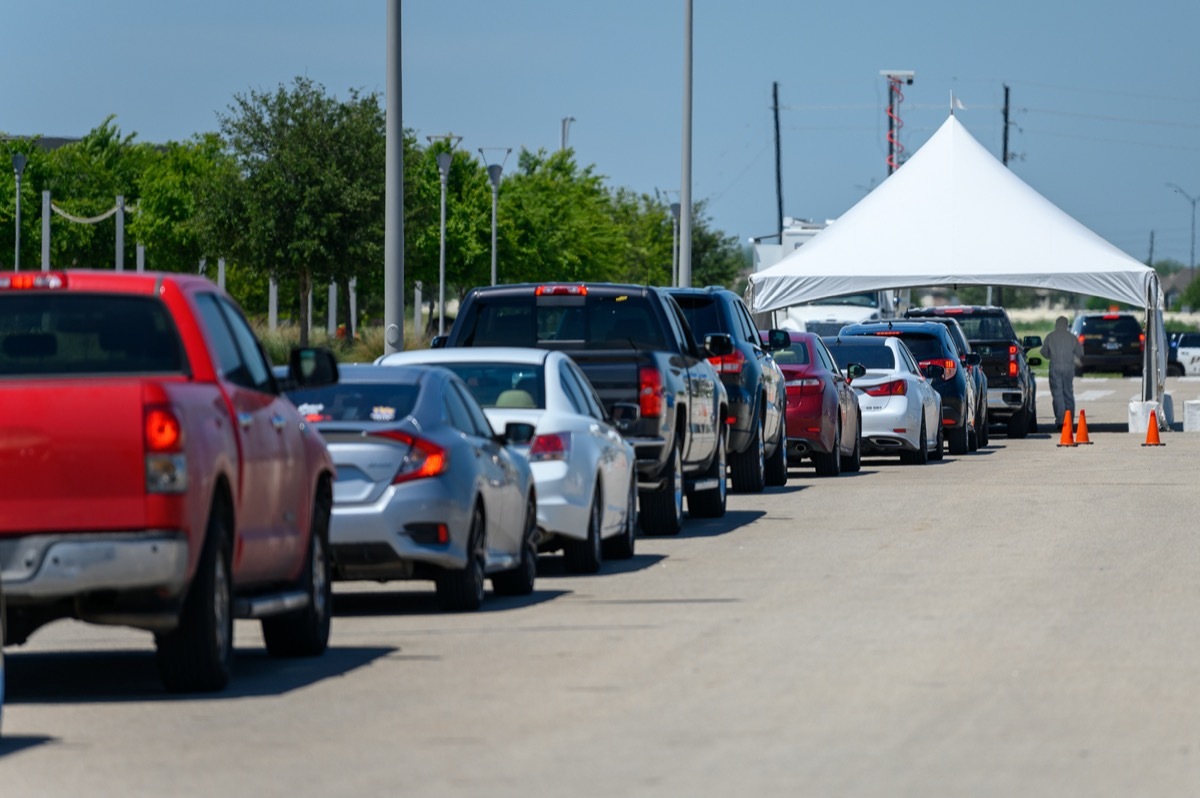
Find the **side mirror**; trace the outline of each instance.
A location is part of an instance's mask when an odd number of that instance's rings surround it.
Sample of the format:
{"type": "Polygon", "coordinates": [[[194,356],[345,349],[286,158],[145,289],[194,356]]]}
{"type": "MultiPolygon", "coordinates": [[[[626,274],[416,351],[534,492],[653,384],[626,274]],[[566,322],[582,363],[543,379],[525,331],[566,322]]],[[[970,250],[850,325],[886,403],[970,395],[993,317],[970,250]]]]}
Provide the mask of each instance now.
{"type": "Polygon", "coordinates": [[[865,375],[867,370],[864,365],[857,363],[849,363],[846,369],[847,378],[851,381],[865,375]]]}
{"type": "Polygon", "coordinates": [[[725,356],[733,353],[734,349],[732,339],[730,335],[723,333],[708,333],[704,339],[704,347],[711,356],[725,356]]]}
{"type": "Polygon", "coordinates": [[[640,418],[640,408],[638,404],[623,402],[617,402],[611,407],[610,412],[613,424],[620,432],[624,433],[632,429],[634,425],[640,418]]]}
{"type": "Polygon", "coordinates": [[[524,445],[531,442],[535,433],[535,425],[531,423],[510,421],[506,424],[504,433],[499,442],[503,444],[512,445],[524,445]]]}
{"type": "Polygon", "coordinates": [[[963,355],[963,362],[967,365],[974,366],[978,366],[981,364],[982,360],[980,353],[976,352],[971,352],[963,355]]]}
{"type": "Polygon", "coordinates": [[[1027,362],[1029,366],[1034,367],[1042,365],[1043,360],[1039,357],[1028,357],[1027,362]]]}
{"type": "Polygon", "coordinates": [[[294,347],[290,352],[288,372],[288,380],[293,387],[317,387],[336,383],[339,378],[337,362],[331,350],[317,347],[294,347]]]}
{"type": "Polygon", "coordinates": [[[448,339],[448,335],[438,335],[433,337],[430,344],[430,349],[436,349],[445,348],[448,339]]]}
{"type": "Polygon", "coordinates": [[[767,350],[772,352],[786,349],[790,347],[791,343],[791,337],[788,331],[781,329],[771,329],[768,332],[767,350]]]}
{"type": "Polygon", "coordinates": [[[1033,335],[1023,337],[1022,344],[1023,348],[1027,350],[1042,346],[1043,340],[1041,336],[1033,335]]]}
{"type": "Polygon", "coordinates": [[[943,380],[945,377],[945,369],[942,365],[932,363],[922,367],[922,372],[927,379],[932,380],[943,380]]]}

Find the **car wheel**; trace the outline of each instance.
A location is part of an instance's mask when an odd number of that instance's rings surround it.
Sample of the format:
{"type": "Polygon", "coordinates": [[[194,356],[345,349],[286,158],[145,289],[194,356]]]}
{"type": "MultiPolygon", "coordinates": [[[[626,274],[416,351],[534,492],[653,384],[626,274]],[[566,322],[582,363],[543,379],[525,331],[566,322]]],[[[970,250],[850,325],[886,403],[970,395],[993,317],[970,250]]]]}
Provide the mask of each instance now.
{"type": "Polygon", "coordinates": [[[631,473],[626,512],[621,533],[615,537],[604,540],[602,546],[604,559],[629,559],[634,557],[637,525],[637,502],[636,475],[631,473]]]}
{"type": "Polygon", "coordinates": [[[974,452],[978,450],[979,446],[979,437],[977,428],[973,425],[968,429],[968,452],[974,452]]]}
{"type": "Polygon", "coordinates": [[[592,501],[589,510],[586,537],[582,540],[569,540],[564,545],[564,565],[569,573],[594,573],[599,570],[602,559],[601,537],[602,533],[602,486],[598,480],[594,486],[592,501]]]}
{"type": "Polygon", "coordinates": [[[977,419],[982,419],[982,422],[977,422],[978,428],[978,442],[979,448],[986,448],[990,441],[988,407],[985,401],[980,412],[977,416],[977,419]]]}
{"type": "Polygon", "coordinates": [[[949,451],[951,455],[966,455],[969,451],[969,442],[968,438],[969,432],[967,425],[964,424],[958,427],[950,429],[947,437],[949,445],[949,451]]]}
{"type": "Polygon", "coordinates": [[[311,525],[309,550],[300,587],[309,596],[308,606],[298,611],[262,620],[262,631],[268,655],[280,657],[315,656],[324,652],[328,643],[331,622],[332,596],[328,535],[332,499],[328,494],[322,494],[315,503],[311,525]]]}
{"type": "Polygon", "coordinates": [[[928,454],[928,459],[932,461],[942,461],[944,458],[944,429],[939,426],[934,449],[928,454]]]}
{"type": "Polygon", "coordinates": [[[1021,439],[1027,437],[1029,424],[1026,410],[1023,407],[1021,410],[1015,411],[1008,421],[1007,428],[1007,434],[1009,438],[1021,439]]]}
{"type": "Polygon", "coordinates": [[[232,670],[233,654],[233,607],[232,603],[230,521],[221,507],[214,505],[207,525],[204,546],[194,579],[185,598],[179,624],[175,629],[156,637],[156,659],[160,677],[166,689],[172,692],[195,692],[220,690],[227,685],[232,670]]]}
{"type": "Polygon", "coordinates": [[[772,455],[767,459],[765,467],[765,485],[776,487],[786,485],[788,480],[788,470],[786,449],[787,445],[783,419],[781,418],[776,446],[772,455]]]}
{"type": "Polygon", "coordinates": [[[716,518],[723,517],[726,511],[727,488],[726,427],[722,422],[719,426],[717,442],[717,453],[710,467],[701,478],[707,480],[716,479],[717,487],[688,493],[688,513],[697,517],[716,518]]]}
{"type": "Polygon", "coordinates": [[[825,477],[834,477],[840,475],[841,467],[841,427],[840,422],[835,430],[834,442],[828,454],[816,452],[811,456],[818,476],[825,477]]]}
{"type": "Polygon", "coordinates": [[[762,419],[753,425],[751,441],[744,452],[732,454],[731,461],[732,487],[735,492],[744,493],[757,493],[763,491],[765,484],[765,451],[762,419]]]}
{"type": "Polygon", "coordinates": [[[524,527],[518,564],[516,568],[493,575],[491,579],[494,593],[505,596],[522,596],[531,594],[534,589],[537,572],[537,509],[536,500],[532,494],[527,500],[524,527]]]}
{"type": "Polygon", "coordinates": [[[442,609],[449,611],[476,611],[484,602],[485,586],[486,542],[483,511],[477,504],[472,514],[468,537],[467,561],[462,569],[444,569],[439,573],[435,583],[438,601],[442,609]]]}
{"type": "Polygon", "coordinates": [[[852,473],[858,473],[861,469],[861,416],[859,416],[856,425],[856,430],[854,438],[854,446],[851,455],[844,458],[841,463],[841,468],[843,472],[852,473]]]}
{"type": "Polygon", "coordinates": [[[658,489],[640,493],[640,521],[644,532],[653,535],[677,535],[682,525],[683,503],[683,485],[682,458],[678,441],[676,441],[669,456],[668,465],[661,476],[663,483],[658,489]]]}
{"type": "Polygon", "coordinates": [[[1036,434],[1038,431],[1036,396],[1031,404],[1031,407],[1029,412],[1027,430],[1028,434],[1036,434]]]}

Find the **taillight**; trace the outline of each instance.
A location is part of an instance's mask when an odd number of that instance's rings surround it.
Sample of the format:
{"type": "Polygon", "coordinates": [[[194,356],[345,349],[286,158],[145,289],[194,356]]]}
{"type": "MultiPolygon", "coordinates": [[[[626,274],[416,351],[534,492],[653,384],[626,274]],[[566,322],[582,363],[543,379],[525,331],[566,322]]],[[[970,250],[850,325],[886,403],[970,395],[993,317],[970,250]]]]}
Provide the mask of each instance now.
{"type": "Polygon", "coordinates": [[[145,453],[145,484],[147,493],[180,493],[186,491],[188,483],[186,461],[183,451],[184,434],[182,425],[174,409],[166,405],[153,405],[145,407],[143,429],[145,453]]]}
{"type": "Polygon", "coordinates": [[[566,460],[570,451],[570,438],[569,433],[559,433],[555,434],[538,435],[531,443],[528,458],[531,462],[538,461],[566,460]]]}
{"type": "Polygon", "coordinates": [[[785,388],[791,393],[802,396],[821,392],[823,385],[821,379],[813,377],[794,379],[785,381],[785,388]]]}
{"type": "Polygon", "coordinates": [[[933,364],[943,367],[943,379],[948,381],[954,378],[957,371],[957,363],[954,359],[948,358],[938,358],[934,359],[919,361],[920,368],[933,364]]]}
{"type": "Polygon", "coordinates": [[[392,480],[392,484],[398,484],[416,479],[440,475],[446,471],[448,466],[448,457],[446,451],[436,444],[400,431],[386,431],[374,435],[409,446],[409,450],[404,456],[392,480]]]}
{"type": "Polygon", "coordinates": [[[1139,337],[1139,346],[1142,351],[1144,351],[1145,345],[1145,334],[1140,332],[1139,337]]]}
{"type": "Polygon", "coordinates": [[[587,285],[538,285],[535,290],[535,296],[586,296],[588,292],[587,285]]]}
{"type": "Polygon", "coordinates": [[[1085,335],[1083,334],[1079,334],[1078,337],[1080,343],[1082,346],[1085,342],[1085,335]]]}
{"type": "Polygon", "coordinates": [[[729,354],[722,356],[715,356],[707,358],[718,374],[740,374],[744,367],[746,360],[745,356],[740,350],[736,350],[729,354]]]}
{"type": "Polygon", "coordinates": [[[1018,376],[1019,370],[1019,365],[1017,357],[1018,353],[1018,347],[1014,345],[1010,345],[1009,350],[1008,377],[1014,377],[1018,376]]]}
{"type": "Polygon", "coordinates": [[[873,396],[897,396],[906,395],[907,391],[907,383],[903,380],[897,380],[861,389],[867,394],[873,396]]]}
{"type": "Polygon", "coordinates": [[[662,415],[664,401],[662,377],[658,369],[643,365],[639,370],[639,400],[640,414],[642,418],[653,417],[658,417],[662,415]]]}
{"type": "Polygon", "coordinates": [[[67,284],[66,275],[52,272],[26,272],[0,276],[0,289],[15,289],[19,290],[38,289],[53,289],[64,288],[67,284]]]}

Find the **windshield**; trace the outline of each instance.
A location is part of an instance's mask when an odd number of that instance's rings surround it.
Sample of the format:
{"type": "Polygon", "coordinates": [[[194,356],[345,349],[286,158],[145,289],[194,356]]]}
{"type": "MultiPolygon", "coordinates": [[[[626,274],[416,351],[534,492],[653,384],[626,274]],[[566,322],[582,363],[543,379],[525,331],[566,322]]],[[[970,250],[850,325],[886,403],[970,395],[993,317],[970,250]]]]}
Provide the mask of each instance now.
{"type": "Polygon", "coordinates": [[[330,421],[368,421],[391,422],[410,416],[420,391],[418,385],[377,382],[362,383],[340,382],[332,385],[288,391],[287,396],[297,407],[301,415],[309,422],[330,421]]]}
{"type": "Polygon", "coordinates": [[[895,368],[895,362],[892,350],[887,346],[880,346],[848,344],[840,344],[829,347],[839,367],[845,369],[852,363],[858,363],[869,369],[885,369],[890,370],[895,368]]]}
{"type": "Polygon", "coordinates": [[[875,308],[879,306],[877,292],[860,292],[824,298],[800,304],[807,306],[840,305],[875,308]]]}

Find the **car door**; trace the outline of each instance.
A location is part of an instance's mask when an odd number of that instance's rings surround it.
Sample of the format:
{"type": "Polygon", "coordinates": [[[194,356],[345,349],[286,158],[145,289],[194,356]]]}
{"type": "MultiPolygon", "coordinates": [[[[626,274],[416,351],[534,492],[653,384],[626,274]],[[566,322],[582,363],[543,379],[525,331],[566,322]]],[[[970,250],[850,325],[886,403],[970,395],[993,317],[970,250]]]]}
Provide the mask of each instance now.
{"type": "Polygon", "coordinates": [[[686,447],[682,456],[689,469],[711,459],[716,447],[716,405],[718,377],[711,364],[703,357],[699,356],[698,348],[693,343],[685,317],[673,299],[664,295],[663,302],[673,331],[682,348],[680,356],[686,371],[689,432],[685,436],[686,447]]]}
{"type": "Polygon", "coordinates": [[[857,426],[858,408],[857,396],[848,383],[843,372],[837,365],[836,361],[822,340],[818,336],[812,340],[819,364],[829,373],[834,385],[838,402],[842,433],[842,448],[853,450],[854,442],[858,436],[857,426]]]}
{"type": "MultiPolygon", "coordinates": [[[[735,327],[739,332],[739,336],[753,347],[758,364],[766,407],[766,413],[764,421],[765,438],[766,442],[785,439],[779,432],[785,422],[784,411],[786,401],[783,375],[772,354],[764,346],[747,308],[741,300],[734,304],[735,327]]],[[[829,356],[829,363],[833,362],[829,356]]]]}
{"type": "Polygon", "coordinates": [[[246,321],[231,303],[215,293],[199,293],[195,299],[198,316],[214,358],[218,378],[232,408],[240,456],[239,484],[235,486],[237,526],[241,544],[234,547],[234,575],[246,583],[278,579],[288,572],[302,548],[297,515],[305,471],[296,460],[302,450],[299,425],[289,401],[275,392],[275,384],[268,365],[246,321]]]}

